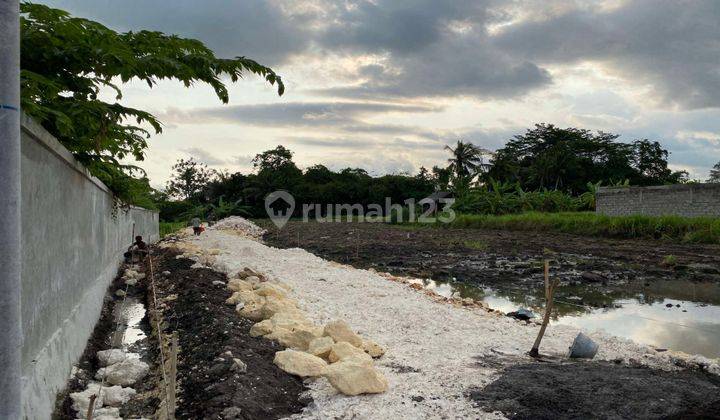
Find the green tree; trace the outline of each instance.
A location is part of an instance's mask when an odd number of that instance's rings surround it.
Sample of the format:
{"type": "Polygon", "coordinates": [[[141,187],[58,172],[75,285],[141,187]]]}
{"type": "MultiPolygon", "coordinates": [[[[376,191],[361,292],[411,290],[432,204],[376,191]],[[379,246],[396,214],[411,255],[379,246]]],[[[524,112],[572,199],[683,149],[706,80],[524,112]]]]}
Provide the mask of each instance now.
{"type": "Polygon", "coordinates": [[[720,183],[720,161],[713,166],[713,167],[710,172],[710,176],[707,182],[714,183],[720,183]]]}
{"type": "Polygon", "coordinates": [[[215,172],[207,168],[205,164],[197,162],[192,158],[186,160],[180,159],[172,167],[173,174],[167,184],[166,192],[169,196],[186,200],[192,199],[205,188],[206,188],[215,176],[215,172]]]}
{"type": "Polygon", "coordinates": [[[434,184],[436,190],[441,191],[445,191],[449,189],[451,177],[452,173],[450,168],[442,168],[437,166],[433,166],[431,179],[434,184]]]}
{"type": "Polygon", "coordinates": [[[293,152],[281,145],[279,145],[274,149],[269,150],[256,155],[253,159],[253,167],[257,169],[259,172],[266,171],[276,171],[288,166],[294,166],[292,159],[293,152]]]}
{"type": "Polygon", "coordinates": [[[573,128],[560,128],[550,124],[539,124],[522,135],[517,135],[496,152],[488,177],[499,180],[517,182],[526,190],[551,189],[560,189],[576,194],[585,190],[588,183],[603,180],[628,178],[636,172],[631,166],[632,147],[624,143],[615,142],[618,135],[601,132],[594,133],[588,130],[573,128]]]}
{"type": "Polygon", "coordinates": [[[161,79],[177,80],[187,87],[199,82],[208,83],[223,104],[230,100],[223,76],[235,83],[246,73],[260,75],[271,84],[277,85],[278,93],[282,95],[284,88],[281,78],[270,69],[244,57],[229,59],[218,58],[201,41],[150,31],[119,33],[91,20],[69,16],[67,12],[42,5],[23,3],[21,7],[21,75],[22,105],[24,112],[36,119],[115,193],[120,200],[136,203],[140,189],[145,186],[148,193],[147,182],[131,177],[144,174],[138,166],[121,163],[126,158],[143,161],[151,132],[161,133],[162,123],[153,115],[143,110],[127,107],[118,102],[122,99],[121,85],[133,79],[140,80],[152,87],[161,79]],[[109,90],[115,93],[114,101],[103,101],[100,94],[109,90]]]}
{"type": "Polygon", "coordinates": [[[668,160],[669,152],[661,147],[659,142],[644,139],[632,142],[633,154],[633,167],[637,170],[638,174],[635,178],[631,178],[630,182],[635,185],[648,185],[669,184],[681,182],[687,177],[687,173],[683,171],[673,171],[668,168],[668,160]]]}
{"type": "Polygon", "coordinates": [[[450,169],[458,181],[462,180],[468,182],[486,167],[484,160],[484,155],[487,151],[469,142],[457,141],[455,147],[445,146],[445,150],[449,151],[453,155],[448,160],[450,169]]]}

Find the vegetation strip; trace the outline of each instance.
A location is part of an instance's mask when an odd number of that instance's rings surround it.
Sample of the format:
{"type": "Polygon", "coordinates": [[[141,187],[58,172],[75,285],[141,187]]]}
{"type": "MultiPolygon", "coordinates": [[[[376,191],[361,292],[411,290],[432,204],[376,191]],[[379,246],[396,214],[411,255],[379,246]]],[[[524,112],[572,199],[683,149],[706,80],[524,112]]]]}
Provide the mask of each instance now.
{"type": "Polygon", "coordinates": [[[460,228],[478,228],[535,231],[551,231],[598,237],[655,239],[689,243],[720,244],[720,218],[686,218],[678,216],[609,216],[579,212],[553,213],[530,213],[497,216],[491,215],[477,215],[461,214],[447,226],[460,228]]]}

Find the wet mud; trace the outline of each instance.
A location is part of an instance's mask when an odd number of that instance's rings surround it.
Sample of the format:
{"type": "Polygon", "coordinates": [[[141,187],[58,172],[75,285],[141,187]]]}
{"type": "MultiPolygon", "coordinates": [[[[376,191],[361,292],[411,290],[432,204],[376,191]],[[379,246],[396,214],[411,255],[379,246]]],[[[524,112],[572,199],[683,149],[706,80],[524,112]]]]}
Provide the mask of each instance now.
{"type": "Polygon", "coordinates": [[[720,377],[695,371],[667,372],[647,368],[595,362],[564,362],[560,363],[531,363],[510,366],[503,370],[499,378],[482,389],[472,390],[466,396],[486,411],[500,411],[510,419],[577,419],[596,418],[629,419],[685,419],[692,418],[715,419],[720,418],[720,377]]]}
{"type": "Polygon", "coordinates": [[[73,402],[69,395],[74,392],[80,392],[86,389],[88,384],[95,381],[94,376],[101,367],[97,355],[98,351],[121,347],[126,351],[139,354],[141,359],[150,366],[150,374],[132,387],[138,392],[120,408],[120,415],[124,418],[149,418],[156,412],[159,401],[154,394],[160,378],[154,374],[157,369],[156,351],[157,345],[151,336],[151,329],[144,309],[147,296],[147,279],[141,280],[134,286],[126,287],[121,277],[122,268],[109,286],[104,299],[101,314],[86,345],[85,349],[64,390],[59,393],[56,399],[56,406],[52,418],[58,420],[70,420],[78,417],[72,406],[73,402]],[[119,296],[116,292],[128,290],[126,298],[119,296]]]}
{"type": "MultiPolygon", "coordinates": [[[[640,294],[649,302],[667,296],[667,290],[656,290],[654,283],[686,282],[701,284],[720,284],[720,245],[678,244],[656,241],[602,239],[563,234],[403,226],[375,223],[324,223],[291,221],[280,231],[267,221],[259,221],[268,231],[264,238],[267,244],[282,248],[301,247],[321,257],[361,268],[372,268],[394,274],[454,283],[464,297],[472,297],[478,286],[542,298],[543,292],[543,260],[550,259],[552,276],[561,280],[558,298],[590,307],[611,307],[616,299],[640,294]],[[464,292],[463,285],[473,286],[464,292]]],[[[677,287],[672,298],[699,301],[695,288],[677,287]]]]}

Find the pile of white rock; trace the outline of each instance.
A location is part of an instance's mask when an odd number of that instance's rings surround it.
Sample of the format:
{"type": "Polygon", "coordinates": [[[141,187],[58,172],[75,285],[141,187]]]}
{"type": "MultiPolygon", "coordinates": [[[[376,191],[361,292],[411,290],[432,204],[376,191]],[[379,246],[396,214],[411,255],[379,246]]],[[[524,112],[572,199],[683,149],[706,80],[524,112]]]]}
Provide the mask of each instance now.
{"type": "Polygon", "coordinates": [[[119,412],[121,406],[137,393],[131,386],[147,375],[149,367],[146,363],[141,361],[137,353],[127,353],[120,349],[110,349],[97,352],[97,356],[101,366],[95,377],[100,382],[90,382],[84,391],[71,393],[69,397],[73,400],[72,408],[77,412],[78,418],[84,419],[90,406],[92,395],[96,396],[94,403],[93,419],[108,420],[121,419],[119,412]]]}
{"type": "Polygon", "coordinates": [[[246,268],[229,281],[227,287],[234,292],[226,302],[235,306],[239,315],[257,322],[250,330],[250,336],[276,340],[287,349],[276,353],[274,363],[284,371],[302,377],[326,377],[332,386],[340,392],[347,395],[354,395],[385,392],[388,387],[387,379],[374,367],[373,358],[381,357],[385,351],[381,346],[371,340],[361,338],[343,320],[334,320],[323,327],[313,324],[298,307],[298,302],[288,296],[290,287],[278,281],[267,281],[263,276],[246,268]]]}
{"type": "Polygon", "coordinates": [[[261,238],[266,232],[266,230],[261,228],[255,224],[240,216],[230,216],[219,221],[208,229],[225,230],[230,230],[241,235],[257,239],[261,238]]]}

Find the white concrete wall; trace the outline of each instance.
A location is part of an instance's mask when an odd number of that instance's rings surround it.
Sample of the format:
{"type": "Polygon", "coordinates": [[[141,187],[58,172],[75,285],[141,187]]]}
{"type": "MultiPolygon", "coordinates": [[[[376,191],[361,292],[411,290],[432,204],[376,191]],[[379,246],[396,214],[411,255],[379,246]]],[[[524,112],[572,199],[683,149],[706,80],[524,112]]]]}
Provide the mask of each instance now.
{"type": "Polygon", "coordinates": [[[22,360],[24,417],[32,419],[48,419],[52,411],[56,393],[63,388],[70,374],[72,365],[77,362],[99,317],[105,291],[116,273],[124,251],[133,241],[133,226],[136,235],[142,235],[148,243],[156,241],[159,235],[158,213],[135,207],[127,212],[120,210],[113,216],[112,196],[106,186],[89,174],[56,139],[27,117],[23,117],[22,128],[21,194],[22,232],[22,323],[23,333],[22,360]]]}

